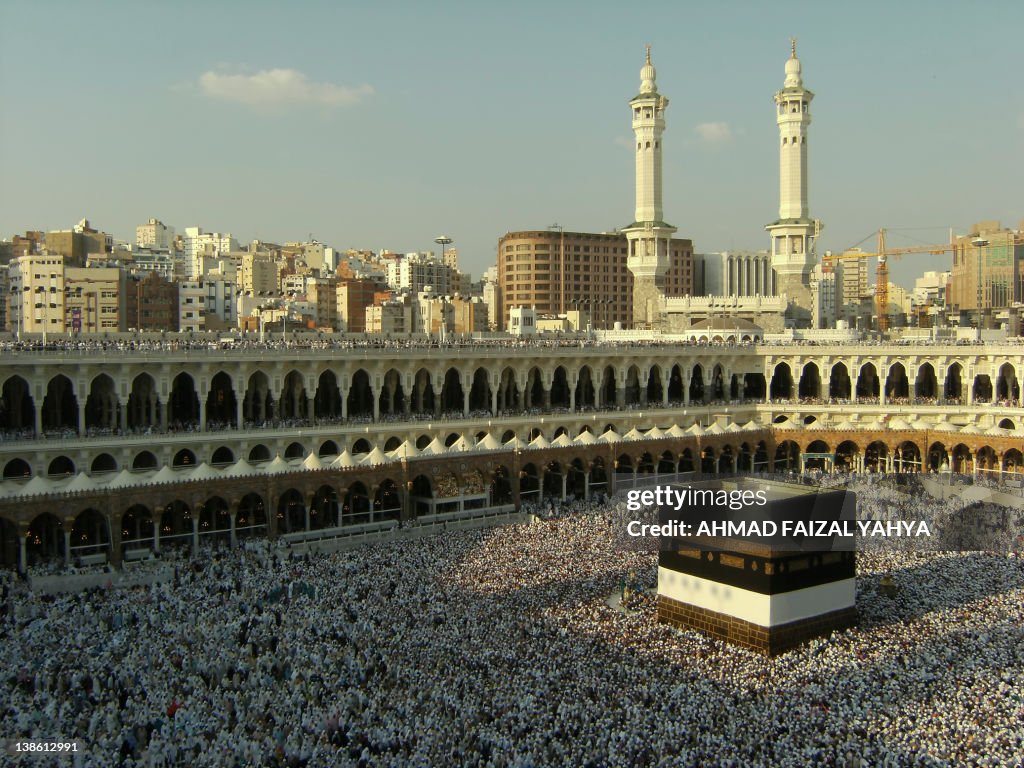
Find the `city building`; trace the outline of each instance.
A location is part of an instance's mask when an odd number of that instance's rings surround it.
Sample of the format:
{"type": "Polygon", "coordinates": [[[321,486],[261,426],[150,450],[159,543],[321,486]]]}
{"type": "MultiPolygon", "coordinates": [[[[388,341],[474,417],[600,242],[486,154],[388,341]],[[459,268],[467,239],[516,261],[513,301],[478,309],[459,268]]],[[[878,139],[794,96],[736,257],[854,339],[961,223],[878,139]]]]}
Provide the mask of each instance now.
{"type": "Polygon", "coordinates": [[[365,333],[371,333],[389,335],[403,335],[418,332],[418,303],[408,294],[403,294],[394,298],[382,300],[365,308],[365,333]]]}
{"type": "Polygon", "coordinates": [[[66,333],[81,334],[115,333],[126,329],[126,273],[118,267],[94,268],[64,267],[64,320],[63,329],[66,333]]]}
{"type": "Polygon", "coordinates": [[[513,307],[509,313],[509,325],[508,332],[514,336],[533,336],[537,334],[538,330],[538,323],[537,312],[533,308],[527,307],[513,307]]]}
{"type": "Polygon", "coordinates": [[[337,293],[338,277],[319,277],[317,278],[310,278],[307,282],[306,298],[315,309],[315,321],[318,329],[334,331],[338,326],[338,297],[337,293]]]}
{"type": "Polygon", "coordinates": [[[197,281],[186,281],[179,284],[179,301],[178,324],[180,332],[201,332],[209,330],[223,330],[234,327],[237,323],[236,284],[229,280],[212,275],[197,281]]]}
{"type": "Polygon", "coordinates": [[[488,308],[489,326],[491,330],[504,329],[504,309],[502,299],[502,291],[498,276],[498,269],[496,265],[489,268],[484,274],[482,282],[482,296],[488,308]]]}
{"type": "Polygon", "coordinates": [[[455,292],[459,284],[456,270],[436,258],[430,253],[410,253],[399,259],[389,261],[387,267],[387,284],[397,291],[406,291],[415,295],[424,291],[428,286],[432,286],[434,293],[441,295],[448,295],[455,292]]]}
{"type": "Polygon", "coordinates": [[[826,329],[835,327],[837,320],[837,300],[838,296],[836,271],[829,265],[816,264],[811,273],[810,284],[812,299],[811,326],[814,329],[826,329]]]}
{"type": "Polygon", "coordinates": [[[374,303],[376,294],[380,290],[380,285],[377,281],[368,279],[338,278],[336,284],[337,323],[335,327],[338,331],[352,333],[361,333],[369,330],[366,326],[366,309],[374,303]]]}
{"type": "MultiPolygon", "coordinates": [[[[633,320],[633,276],[627,265],[628,239],[621,233],[605,234],[538,230],[506,233],[498,242],[498,291],[501,296],[501,313],[494,318],[502,329],[508,324],[510,309],[521,306],[532,307],[541,315],[562,314],[578,306],[588,306],[597,328],[612,328],[616,322],[631,327],[633,320]]],[[[688,295],[692,289],[692,245],[689,240],[672,239],[670,243],[670,267],[664,275],[664,285],[674,286],[673,295],[688,295]]]]}
{"type": "Polygon", "coordinates": [[[270,251],[250,251],[242,255],[241,270],[241,288],[243,292],[253,296],[277,296],[282,290],[281,286],[282,266],[270,251]]]}
{"type": "Polygon", "coordinates": [[[111,235],[92,228],[87,220],[83,219],[73,229],[48,232],[45,236],[45,249],[49,254],[62,256],[66,265],[79,267],[84,266],[89,255],[96,254],[110,253],[113,248],[113,239],[111,235]]]}
{"type": "Polygon", "coordinates": [[[123,266],[130,274],[142,276],[150,274],[156,274],[167,280],[173,280],[177,278],[175,252],[167,248],[160,249],[153,247],[144,247],[136,246],[130,250],[130,259],[123,262],[123,266]]]}
{"type": "Polygon", "coordinates": [[[136,227],[136,245],[143,248],[149,248],[165,250],[173,249],[175,242],[175,233],[173,227],[168,227],[155,218],[150,218],[147,223],[136,227]]]}
{"type": "Polygon", "coordinates": [[[129,275],[126,281],[125,322],[127,328],[142,331],[162,331],[175,332],[179,330],[179,314],[178,283],[154,271],[143,274],[129,275]]]}
{"type": "Polygon", "coordinates": [[[8,324],[14,333],[61,333],[64,329],[64,256],[59,254],[30,254],[10,260],[8,274],[8,324]]]}
{"type": "Polygon", "coordinates": [[[488,305],[481,297],[473,297],[467,298],[456,296],[451,300],[453,319],[453,331],[458,334],[469,334],[487,332],[489,325],[488,305]]]}
{"type": "Polygon", "coordinates": [[[922,276],[916,278],[912,297],[915,307],[932,307],[945,309],[947,289],[951,279],[952,271],[925,271],[922,276]]]}
{"type": "Polygon", "coordinates": [[[194,280],[202,276],[204,272],[202,257],[214,257],[219,254],[239,250],[239,244],[230,233],[225,234],[204,232],[201,227],[187,227],[183,243],[184,257],[189,279],[194,280]]]}
{"type": "Polygon", "coordinates": [[[807,326],[811,307],[810,274],[815,264],[815,242],[822,227],[820,221],[810,218],[808,187],[808,128],[811,122],[810,104],[815,95],[803,86],[801,63],[796,54],[796,43],[794,39],[790,57],[786,62],[784,87],[775,94],[776,116],[779,133],[779,218],[765,227],[771,238],[771,263],[776,275],[776,293],[785,295],[791,304],[787,307],[787,323],[807,326]]]}
{"type": "Polygon", "coordinates": [[[450,296],[436,293],[429,287],[417,295],[417,305],[418,332],[443,338],[454,331],[454,307],[450,296]]]}
{"type": "Polygon", "coordinates": [[[954,316],[958,314],[961,324],[971,324],[978,328],[991,326],[994,314],[1022,301],[1024,297],[1024,221],[1021,230],[1004,229],[998,221],[984,221],[974,225],[968,235],[956,237],[954,241],[952,269],[947,305],[954,316]]]}
{"type": "Polygon", "coordinates": [[[14,235],[10,241],[0,241],[0,264],[8,264],[13,257],[42,252],[45,246],[45,234],[41,231],[26,231],[25,235],[14,235]]]}

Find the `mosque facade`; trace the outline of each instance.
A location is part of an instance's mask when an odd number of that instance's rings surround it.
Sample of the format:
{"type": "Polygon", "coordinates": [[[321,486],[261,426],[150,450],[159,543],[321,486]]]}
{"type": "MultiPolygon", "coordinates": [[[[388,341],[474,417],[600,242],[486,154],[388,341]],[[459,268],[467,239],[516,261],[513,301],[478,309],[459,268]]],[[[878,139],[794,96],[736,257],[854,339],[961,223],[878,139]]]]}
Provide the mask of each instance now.
{"type": "Polygon", "coordinates": [[[1022,464],[1019,372],[1024,371],[1024,348],[1014,345],[916,347],[862,344],[816,346],[729,343],[716,337],[710,345],[544,345],[387,349],[254,349],[104,353],[8,352],[0,362],[0,557],[10,566],[34,557],[101,553],[114,562],[176,541],[195,544],[208,535],[234,541],[241,535],[289,536],[296,540],[375,531],[410,520],[488,508],[513,513],[524,500],[593,496],[642,482],[671,482],[685,476],[777,471],[952,472],[1018,479],[1022,464]]]}

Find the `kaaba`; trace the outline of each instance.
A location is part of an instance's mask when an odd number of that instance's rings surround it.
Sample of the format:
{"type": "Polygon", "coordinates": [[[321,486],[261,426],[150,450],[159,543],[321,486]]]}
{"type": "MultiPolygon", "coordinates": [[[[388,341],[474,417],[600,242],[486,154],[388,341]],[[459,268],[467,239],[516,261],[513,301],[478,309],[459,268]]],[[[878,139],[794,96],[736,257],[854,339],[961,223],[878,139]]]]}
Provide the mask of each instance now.
{"type": "Polygon", "coordinates": [[[770,655],[780,654],[809,640],[856,624],[854,535],[763,535],[764,529],[792,530],[855,528],[856,494],[843,490],[819,492],[815,488],[787,483],[742,480],[699,483],[675,489],[692,491],[682,496],[700,499],[700,490],[714,490],[720,500],[724,490],[734,499],[754,497],[745,491],[761,491],[765,502],[724,507],[686,502],[675,508],[663,505],[659,508],[659,523],[675,523],[674,529],[694,534],[660,539],[658,578],[658,621],[680,628],[697,630],[716,638],[770,655]],[[698,531],[725,529],[738,535],[698,535],[698,531]],[[756,534],[744,535],[746,528],[756,534]]]}

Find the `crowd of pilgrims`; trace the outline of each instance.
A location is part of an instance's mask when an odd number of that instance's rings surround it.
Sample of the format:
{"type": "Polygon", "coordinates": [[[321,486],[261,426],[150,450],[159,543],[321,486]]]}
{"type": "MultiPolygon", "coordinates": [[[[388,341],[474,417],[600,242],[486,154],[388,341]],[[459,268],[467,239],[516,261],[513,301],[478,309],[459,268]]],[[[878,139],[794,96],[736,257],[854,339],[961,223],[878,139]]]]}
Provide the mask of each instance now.
{"type": "MultiPolygon", "coordinates": [[[[600,346],[621,348],[675,346],[735,346],[736,342],[709,342],[705,340],[684,340],[654,336],[647,338],[618,338],[614,335],[592,335],[586,332],[528,337],[499,334],[481,337],[454,335],[441,339],[435,337],[397,338],[375,334],[356,335],[291,332],[290,336],[261,335],[254,333],[239,336],[204,333],[121,336],[97,338],[75,336],[26,339],[0,339],[0,353],[46,353],[183,352],[222,351],[229,348],[272,351],[285,349],[334,350],[354,349],[381,350],[477,348],[481,347],[558,349],[600,346]]],[[[859,339],[853,342],[859,346],[979,346],[984,342],[920,339],[893,342],[859,339]]],[[[771,344],[790,346],[817,346],[819,342],[796,339],[773,339],[771,344]]],[[[1006,338],[998,343],[1009,345],[1018,345],[1024,343],[1020,338],[1006,338]]],[[[741,342],[738,346],[750,346],[750,342],[741,342]]]]}
{"type": "Polygon", "coordinates": [[[0,635],[0,737],[79,741],[73,757],[23,756],[13,764],[105,766],[608,766],[985,766],[1014,765],[1024,753],[1024,559],[1010,554],[899,552],[860,554],[858,562],[858,625],[772,659],[656,622],[656,556],[617,547],[609,530],[625,508],[622,499],[543,504],[535,522],[370,546],[334,553],[301,555],[263,541],[240,548],[165,555],[174,577],[151,587],[52,596],[36,595],[14,578],[4,584],[6,608],[0,635]],[[627,582],[633,594],[624,611],[613,598],[627,582]],[[889,575],[898,584],[895,594],[878,586],[889,575]]]}

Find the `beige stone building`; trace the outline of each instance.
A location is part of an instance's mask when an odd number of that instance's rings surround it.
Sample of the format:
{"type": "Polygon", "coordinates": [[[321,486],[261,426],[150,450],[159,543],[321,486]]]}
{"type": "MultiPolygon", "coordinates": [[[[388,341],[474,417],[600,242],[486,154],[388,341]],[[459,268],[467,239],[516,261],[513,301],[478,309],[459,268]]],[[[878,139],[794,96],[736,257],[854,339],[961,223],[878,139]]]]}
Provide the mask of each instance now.
{"type": "Polygon", "coordinates": [[[117,267],[91,268],[66,267],[64,273],[64,332],[69,333],[94,334],[99,333],[111,333],[125,330],[127,326],[125,273],[117,267]]]}
{"type": "Polygon", "coordinates": [[[241,264],[241,287],[243,291],[254,296],[260,296],[277,295],[281,289],[281,275],[282,267],[280,263],[276,261],[270,252],[258,251],[244,254],[241,264]]]}
{"type": "Polygon", "coordinates": [[[64,256],[57,254],[29,254],[12,259],[9,266],[8,323],[13,333],[59,333],[64,331],[64,256]]]}
{"type": "Polygon", "coordinates": [[[954,243],[952,273],[947,304],[954,313],[958,312],[976,321],[1024,299],[1024,232],[1002,228],[998,221],[986,221],[975,224],[968,235],[955,238],[954,243]]]}

